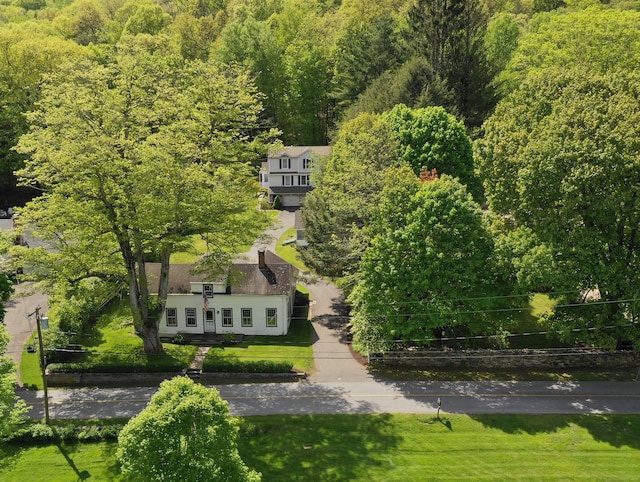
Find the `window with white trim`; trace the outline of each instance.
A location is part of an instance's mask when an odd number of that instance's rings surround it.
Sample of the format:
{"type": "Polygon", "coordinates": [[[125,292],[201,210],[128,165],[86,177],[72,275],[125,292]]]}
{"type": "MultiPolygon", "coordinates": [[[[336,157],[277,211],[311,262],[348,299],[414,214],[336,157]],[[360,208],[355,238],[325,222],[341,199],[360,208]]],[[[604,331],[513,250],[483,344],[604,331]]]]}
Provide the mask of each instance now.
{"type": "Polygon", "coordinates": [[[302,175],[298,176],[298,184],[301,186],[308,186],[310,183],[310,179],[309,175],[302,175]]]}
{"type": "Polygon", "coordinates": [[[166,326],[171,327],[176,327],[177,325],[177,309],[175,308],[166,308],[166,326]]]}
{"type": "Polygon", "coordinates": [[[197,326],[197,312],[196,308],[185,308],[185,312],[186,326],[189,327],[193,327],[197,326]]]}
{"type": "Polygon", "coordinates": [[[233,317],[232,308],[222,308],[222,326],[225,327],[232,327],[233,325],[233,317]]]}
{"type": "Polygon", "coordinates": [[[250,308],[242,308],[241,313],[241,326],[246,327],[250,327],[253,325],[252,316],[252,309],[250,308]]]}
{"type": "Polygon", "coordinates": [[[266,308],[266,326],[269,327],[277,327],[277,308],[266,308]]]}
{"type": "Polygon", "coordinates": [[[213,285],[211,284],[203,284],[203,294],[207,296],[208,298],[212,298],[213,296],[213,285]]]}
{"type": "Polygon", "coordinates": [[[308,170],[311,168],[312,164],[312,160],[310,159],[304,158],[303,161],[303,170],[308,170]]]}
{"type": "Polygon", "coordinates": [[[280,158],[279,161],[279,168],[282,169],[290,169],[291,163],[291,159],[289,158],[280,158]]]}
{"type": "Polygon", "coordinates": [[[294,176],[288,175],[287,176],[283,176],[283,185],[286,186],[293,186],[294,184],[294,176]]]}

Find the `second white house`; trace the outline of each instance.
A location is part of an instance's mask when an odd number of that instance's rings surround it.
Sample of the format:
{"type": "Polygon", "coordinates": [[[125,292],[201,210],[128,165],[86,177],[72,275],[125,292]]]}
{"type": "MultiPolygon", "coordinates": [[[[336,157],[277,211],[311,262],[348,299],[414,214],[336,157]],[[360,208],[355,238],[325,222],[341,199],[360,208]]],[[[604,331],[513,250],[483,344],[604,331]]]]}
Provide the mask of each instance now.
{"type": "Polygon", "coordinates": [[[268,196],[269,202],[273,202],[275,197],[279,197],[282,207],[298,207],[302,205],[305,196],[313,187],[314,183],[311,176],[314,162],[320,158],[331,154],[331,146],[293,146],[270,154],[260,173],[260,185],[268,190],[268,196]]]}

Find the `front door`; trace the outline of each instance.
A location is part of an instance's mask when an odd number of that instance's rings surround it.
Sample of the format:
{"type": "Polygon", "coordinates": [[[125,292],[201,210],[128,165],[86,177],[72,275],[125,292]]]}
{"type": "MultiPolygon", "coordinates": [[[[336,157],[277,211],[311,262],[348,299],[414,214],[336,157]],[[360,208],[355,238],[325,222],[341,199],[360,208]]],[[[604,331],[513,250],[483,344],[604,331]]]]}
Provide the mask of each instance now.
{"type": "Polygon", "coordinates": [[[210,309],[205,311],[205,318],[204,329],[205,333],[214,333],[216,332],[215,323],[215,313],[213,309],[210,309]]]}

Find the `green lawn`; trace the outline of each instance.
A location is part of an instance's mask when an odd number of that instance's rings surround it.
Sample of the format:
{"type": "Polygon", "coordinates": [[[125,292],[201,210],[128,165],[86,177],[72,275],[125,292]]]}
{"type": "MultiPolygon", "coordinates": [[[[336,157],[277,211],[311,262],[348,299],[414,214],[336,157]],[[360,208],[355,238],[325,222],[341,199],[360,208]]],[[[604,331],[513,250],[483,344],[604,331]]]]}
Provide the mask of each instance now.
{"type": "Polygon", "coordinates": [[[24,386],[42,389],[42,375],[39,363],[39,357],[38,353],[27,353],[27,346],[32,343],[37,344],[37,335],[34,333],[27,344],[23,347],[23,351],[20,364],[20,378],[24,386]]]}
{"type": "Polygon", "coordinates": [[[303,262],[300,257],[295,243],[286,245],[281,244],[285,241],[296,238],[296,232],[295,228],[291,228],[286,231],[283,234],[277,241],[276,246],[276,254],[284,260],[303,271],[310,271],[303,262]]]}
{"type": "Polygon", "coordinates": [[[85,480],[97,481],[125,481],[120,475],[120,470],[115,457],[116,443],[93,443],[56,444],[25,448],[0,446],[0,480],[7,482],[61,482],[85,480]]]}
{"type": "MultiPolygon", "coordinates": [[[[482,415],[478,416],[443,415],[440,422],[430,415],[381,414],[377,415],[336,415],[248,417],[241,419],[239,446],[241,456],[247,465],[263,473],[263,482],[313,481],[340,482],[455,480],[484,481],[520,480],[537,481],[594,480],[637,480],[640,472],[640,416],[607,415],[567,416],[482,415]]],[[[0,445],[0,479],[7,482],[72,481],[87,479],[95,481],[122,481],[114,457],[115,443],[93,443],[19,448],[0,445]]]]}
{"type": "MultiPolygon", "coordinates": [[[[267,360],[280,361],[289,361],[293,364],[293,368],[311,374],[314,369],[312,331],[311,322],[307,319],[308,307],[297,308],[294,314],[294,319],[286,336],[257,336],[245,337],[244,341],[236,346],[214,347],[210,349],[207,355],[207,360],[215,358],[223,358],[232,360],[249,361],[267,360]]],[[[208,361],[205,360],[205,368],[208,361]]]]}
{"type": "MultiPolygon", "coordinates": [[[[95,326],[79,341],[89,352],[70,366],[84,371],[113,372],[123,371],[128,372],[136,371],[141,372],[157,372],[161,371],[178,372],[187,367],[195,355],[198,347],[185,345],[164,344],[165,353],[161,355],[149,356],[144,354],[142,348],[142,340],[134,334],[129,307],[125,300],[111,304],[99,318],[95,326]]],[[[42,388],[42,380],[38,362],[38,355],[24,350],[20,370],[22,383],[30,387],[42,388]]]]}

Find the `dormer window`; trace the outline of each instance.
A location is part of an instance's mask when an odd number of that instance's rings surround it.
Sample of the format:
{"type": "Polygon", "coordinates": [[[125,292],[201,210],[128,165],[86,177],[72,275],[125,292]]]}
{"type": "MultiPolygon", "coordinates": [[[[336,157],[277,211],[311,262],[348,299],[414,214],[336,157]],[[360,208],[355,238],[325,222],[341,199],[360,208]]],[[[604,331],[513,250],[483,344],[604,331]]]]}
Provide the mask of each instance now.
{"type": "Polygon", "coordinates": [[[213,296],[213,285],[211,284],[203,284],[203,294],[208,298],[212,298],[213,296]]]}

